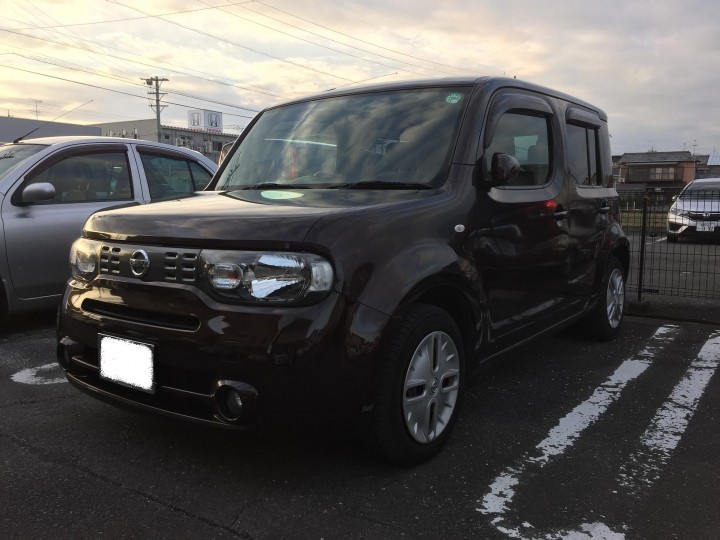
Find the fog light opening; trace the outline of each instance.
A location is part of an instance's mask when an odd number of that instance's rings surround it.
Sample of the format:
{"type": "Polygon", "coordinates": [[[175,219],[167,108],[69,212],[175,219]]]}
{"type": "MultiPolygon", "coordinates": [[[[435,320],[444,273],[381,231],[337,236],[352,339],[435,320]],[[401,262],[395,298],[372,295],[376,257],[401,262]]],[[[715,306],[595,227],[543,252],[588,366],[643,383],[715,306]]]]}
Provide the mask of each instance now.
{"type": "Polygon", "coordinates": [[[239,393],[233,389],[226,391],[225,402],[227,409],[231,416],[239,418],[243,411],[243,402],[241,397],[239,393]]]}
{"type": "Polygon", "coordinates": [[[213,397],[217,414],[220,420],[228,423],[241,424],[252,423],[257,415],[258,405],[258,393],[253,387],[245,383],[234,381],[218,381],[213,397]]]}

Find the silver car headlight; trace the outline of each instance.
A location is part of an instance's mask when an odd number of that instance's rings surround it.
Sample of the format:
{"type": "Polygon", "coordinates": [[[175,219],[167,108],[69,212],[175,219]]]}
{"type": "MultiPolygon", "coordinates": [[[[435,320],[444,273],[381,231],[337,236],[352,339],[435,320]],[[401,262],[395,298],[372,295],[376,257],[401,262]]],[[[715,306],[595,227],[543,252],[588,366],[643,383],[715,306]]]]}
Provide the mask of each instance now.
{"type": "Polygon", "coordinates": [[[73,244],[70,251],[70,261],[72,277],[78,280],[85,281],[90,281],[96,277],[98,273],[98,262],[101,243],[96,241],[83,238],[79,238],[73,244]]]}
{"type": "Polygon", "coordinates": [[[674,204],[669,210],[669,213],[680,217],[687,217],[690,215],[689,214],[688,210],[682,208],[678,209],[674,204]]]}
{"type": "Polygon", "coordinates": [[[312,295],[329,292],[332,288],[334,274],[331,264],[324,258],[314,254],[283,252],[258,252],[211,250],[203,250],[200,254],[200,267],[207,284],[219,296],[232,300],[268,303],[297,302],[303,300],[312,295]]]}

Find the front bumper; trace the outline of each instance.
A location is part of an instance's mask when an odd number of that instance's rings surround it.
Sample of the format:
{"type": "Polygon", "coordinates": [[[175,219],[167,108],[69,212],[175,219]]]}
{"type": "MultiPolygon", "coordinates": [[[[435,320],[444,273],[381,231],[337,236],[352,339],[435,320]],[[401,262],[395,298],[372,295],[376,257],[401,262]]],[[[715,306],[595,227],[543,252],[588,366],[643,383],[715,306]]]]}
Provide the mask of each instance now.
{"type": "Polygon", "coordinates": [[[333,292],[319,303],[307,306],[281,307],[227,305],[215,301],[190,284],[146,283],[122,277],[100,277],[89,287],[71,281],[66,291],[58,323],[58,359],[69,381],[79,389],[97,398],[120,405],[127,405],[180,418],[225,427],[248,428],[261,417],[289,417],[295,415],[351,414],[367,403],[371,396],[372,374],[381,335],[390,318],[333,292]],[[127,387],[101,378],[99,362],[99,333],[152,344],[154,368],[154,394],[127,387]],[[243,385],[256,395],[248,394],[250,406],[236,418],[230,418],[222,408],[222,384],[243,385]]]}
{"type": "Polygon", "coordinates": [[[720,221],[699,221],[669,213],[667,228],[667,237],[672,239],[687,238],[715,240],[720,239],[720,221]]]}

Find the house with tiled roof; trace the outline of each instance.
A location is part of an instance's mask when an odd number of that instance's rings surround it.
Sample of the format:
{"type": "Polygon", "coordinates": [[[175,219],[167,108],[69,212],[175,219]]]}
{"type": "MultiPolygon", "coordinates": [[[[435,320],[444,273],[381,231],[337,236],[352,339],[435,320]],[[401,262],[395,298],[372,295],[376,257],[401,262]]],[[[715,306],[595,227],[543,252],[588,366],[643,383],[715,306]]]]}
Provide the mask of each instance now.
{"type": "Polygon", "coordinates": [[[720,177],[720,153],[715,151],[706,157],[707,159],[702,163],[698,165],[696,178],[716,178],[720,177]]]}
{"type": "Polygon", "coordinates": [[[689,151],[652,151],[640,153],[624,153],[617,162],[619,169],[619,182],[625,184],[625,189],[643,189],[647,187],[681,187],[688,183],[696,178],[698,166],[707,163],[709,155],[700,156],[694,155],[689,151]]]}

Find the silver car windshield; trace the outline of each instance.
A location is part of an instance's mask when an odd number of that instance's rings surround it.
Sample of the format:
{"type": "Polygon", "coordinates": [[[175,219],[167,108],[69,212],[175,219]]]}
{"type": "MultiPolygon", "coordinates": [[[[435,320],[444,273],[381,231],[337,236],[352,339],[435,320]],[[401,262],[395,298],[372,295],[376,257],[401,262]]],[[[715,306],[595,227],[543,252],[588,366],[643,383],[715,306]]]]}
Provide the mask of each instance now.
{"type": "Polygon", "coordinates": [[[713,196],[717,197],[720,193],[720,181],[716,182],[695,182],[688,185],[681,194],[680,197],[690,196],[697,197],[701,193],[712,193],[713,196]]]}
{"type": "Polygon", "coordinates": [[[448,161],[456,130],[471,91],[467,86],[378,92],[328,98],[283,106],[264,112],[233,153],[226,158],[227,164],[215,186],[215,190],[256,189],[281,186],[303,189],[352,188],[412,189],[431,188],[442,182],[442,172],[448,161]]]}
{"type": "Polygon", "coordinates": [[[10,144],[0,146],[0,181],[8,173],[13,170],[29,157],[47,147],[47,145],[29,144],[10,144]]]}

